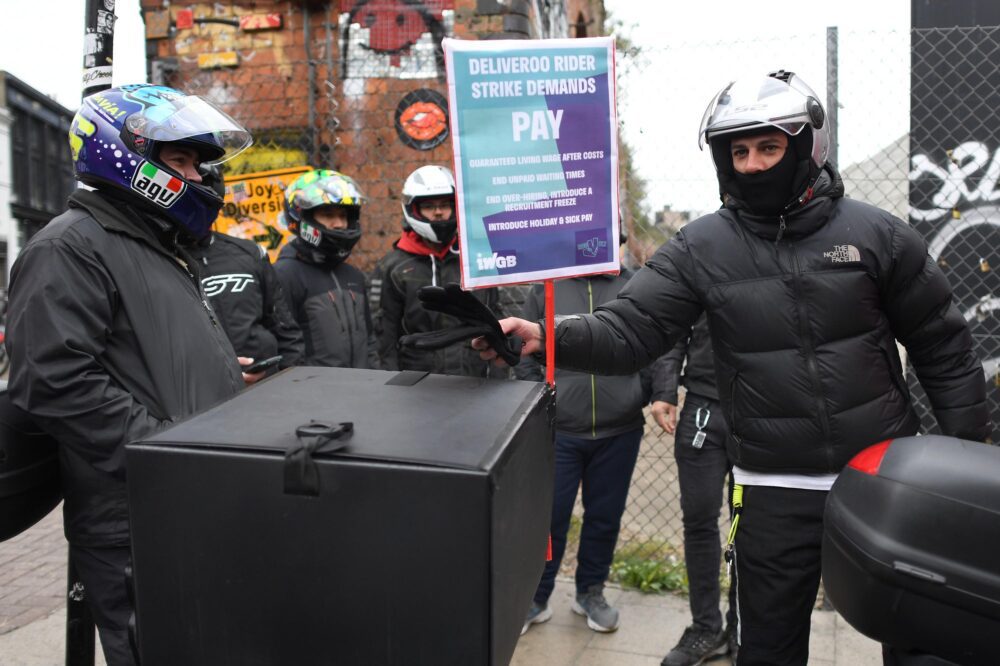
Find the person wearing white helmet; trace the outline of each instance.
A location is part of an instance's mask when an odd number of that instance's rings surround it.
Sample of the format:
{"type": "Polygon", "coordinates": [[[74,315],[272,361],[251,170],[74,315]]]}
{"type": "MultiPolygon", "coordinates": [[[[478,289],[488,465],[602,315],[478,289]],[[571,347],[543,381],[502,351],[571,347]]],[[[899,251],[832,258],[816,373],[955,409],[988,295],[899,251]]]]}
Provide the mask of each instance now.
{"type": "MultiPolygon", "coordinates": [[[[853,456],[876,442],[915,434],[920,424],[904,379],[896,342],[906,349],[944,434],[984,442],[989,430],[984,371],[975,354],[968,325],[954,304],[950,286],[919,235],[906,223],[875,207],[846,198],[837,170],[829,161],[829,127],[817,96],[793,73],[781,71],[733,81],[712,98],[699,131],[699,141],[711,148],[724,207],[689,224],[659,250],[614,300],[589,313],[556,319],[556,363],[563,368],[611,374],[630,373],[656,360],[685,335],[703,312],[707,316],[722,414],[728,427],[727,454],[734,467],[734,524],[726,554],[737,590],[738,665],[807,664],[811,613],[820,581],[824,502],[836,475],[853,456]]],[[[523,338],[522,354],[544,353],[544,323],[512,318],[500,321],[505,332],[523,338]]],[[[670,652],[662,664],[701,663],[701,657],[670,652]]],[[[484,339],[472,341],[486,360],[497,356],[484,339]]]]}
{"type": "MultiPolygon", "coordinates": [[[[392,248],[378,263],[370,278],[369,301],[372,309],[380,359],[383,368],[391,370],[421,370],[444,374],[488,376],[491,364],[483,361],[466,343],[459,343],[437,350],[421,350],[397,345],[402,335],[428,332],[457,325],[458,321],[446,314],[425,310],[416,295],[422,286],[460,282],[460,266],[457,245],[457,223],[455,211],[455,182],[451,171],[443,166],[429,165],[416,169],[405,180],[402,191],[403,232],[392,248]]],[[[491,288],[472,292],[498,315],[498,290],[491,288]]]]}

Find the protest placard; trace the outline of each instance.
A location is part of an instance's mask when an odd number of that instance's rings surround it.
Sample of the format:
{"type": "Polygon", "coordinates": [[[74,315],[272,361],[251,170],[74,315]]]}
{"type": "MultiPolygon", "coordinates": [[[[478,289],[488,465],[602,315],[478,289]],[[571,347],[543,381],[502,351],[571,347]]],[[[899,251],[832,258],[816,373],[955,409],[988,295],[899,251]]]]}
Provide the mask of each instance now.
{"type": "Polygon", "coordinates": [[[618,159],[613,38],[474,41],[444,39],[456,175],[463,288],[473,288],[618,271],[618,159]]]}

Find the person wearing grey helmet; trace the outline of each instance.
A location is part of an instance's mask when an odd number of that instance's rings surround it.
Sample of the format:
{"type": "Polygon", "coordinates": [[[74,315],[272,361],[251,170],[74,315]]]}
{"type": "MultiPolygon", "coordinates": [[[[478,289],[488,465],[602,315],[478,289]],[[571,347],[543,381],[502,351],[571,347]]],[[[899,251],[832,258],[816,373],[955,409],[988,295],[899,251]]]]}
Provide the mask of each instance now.
{"type": "MultiPolygon", "coordinates": [[[[726,550],[737,592],[738,665],[807,664],[811,612],[819,586],[824,507],[827,493],[840,469],[856,454],[876,442],[917,433],[919,422],[901,368],[896,341],[905,347],[944,434],[984,442],[989,426],[984,369],[974,353],[969,328],[954,304],[950,286],[919,235],[908,224],[875,207],[844,197],[844,186],[834,165],[829,162],[830,135],[823,107],[809,86],[789,71],[734,80],[712,97],[698,133],[701,144],[710,148],[719,180],[722,209],[691,222],[659,250],[615,299],[590,313],[557,318],[555,330],[546,332],[542,323],[513,318],[500,321],[504,332],[523,338],[522,355],[544,353],[545,335],[554,335],[558,367],[610,374],[633,373],[671,349],[704,312],[708,321],[721,408],[729,434],[725,445],[733,466],[735,527],[726,550]]],[[[485,360],[497,357],[484,338],[472,341],[485,360]]]]}

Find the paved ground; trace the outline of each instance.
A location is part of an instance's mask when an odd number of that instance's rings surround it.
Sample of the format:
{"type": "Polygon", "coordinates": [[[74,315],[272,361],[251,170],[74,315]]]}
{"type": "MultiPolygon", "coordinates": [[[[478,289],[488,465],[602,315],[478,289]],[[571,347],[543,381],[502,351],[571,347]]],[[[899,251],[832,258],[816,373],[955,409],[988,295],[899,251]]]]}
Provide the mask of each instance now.
{"type": "MultiPolygon", "coordinates": [[[[590,632],[582,618],[572,613],[569,607],[573,590],[572,582],[560,581],[551,600],[555,616],[547,623],[535,626],[521,639],[512,662],[513,666],[655,666],[681,635],[689,617],[686,599],[671,595],[648,595],[612,588],[607,589],[608,600],[621,609],[622,625],[618,632],[606,635],[590,632]]],[[[58,666],[64,662],[65,620],[65,569],[66,547],[61,528],[61,509],[57,510],[26,533],[0,545],[0,666],[58,666]]],[[[834,611],[814,611],[810,664],[817,666],[864,666],[881,664],[879,645],[853,631],[834,611]]],[[[726,657],[710,663],[723,666],[729,663],[726,657]]]]}

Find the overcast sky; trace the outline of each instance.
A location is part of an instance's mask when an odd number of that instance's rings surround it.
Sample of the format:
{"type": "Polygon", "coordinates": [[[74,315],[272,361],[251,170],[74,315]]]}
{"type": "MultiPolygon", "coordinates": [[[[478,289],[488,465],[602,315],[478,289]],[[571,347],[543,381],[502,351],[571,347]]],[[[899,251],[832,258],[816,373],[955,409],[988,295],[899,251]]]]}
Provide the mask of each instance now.
{"type": "MultiPolygon", "coordinates": [[[[0,23],[0,67],[74,111],[79,105],[81,90],[85,0],[0,0],[3,4],[3,19],[0,23]]],[[[116,0],[117,17],[114,54],[113,82],[117,85],[145,81],[145,70],[143,26],[139,9],[139,0],[116,0]]]]}

